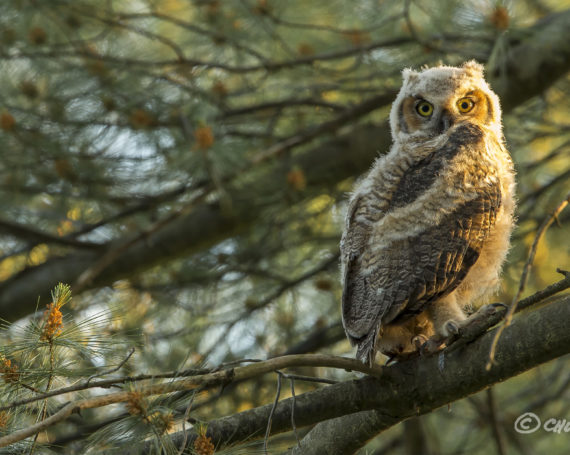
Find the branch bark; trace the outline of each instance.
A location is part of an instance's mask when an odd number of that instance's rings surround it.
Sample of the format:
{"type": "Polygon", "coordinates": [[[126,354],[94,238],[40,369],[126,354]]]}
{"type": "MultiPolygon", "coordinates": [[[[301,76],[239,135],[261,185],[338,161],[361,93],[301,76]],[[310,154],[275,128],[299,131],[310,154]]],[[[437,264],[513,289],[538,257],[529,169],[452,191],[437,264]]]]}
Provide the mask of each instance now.
{"type": "MultiPolygon", "coordinates": [[[[187,214],[178,218],[129,247],[91,283],[90,287],[102,286],[182,255],[190,255],[206,249],[224,239],[246,230],[257,222],[262,215],[264,201],[250,202],[251,187],[231,188],[232,200],[232,212],[227,214],[218,204],[203,203],[187,214]]],[[[524,37],[521,42],[512,44],[507,54],[489,69],[489,79],[502,101],[506,113],[531,97],[546,90],[561,76],[570,71],[570,43],[564,31],[570,29],[570,9],[547,17],[520,33],[524,37]]],[[[391,143],[388,122],[358,125],[349,132],[339,135],[327,142],[292,157],[286,170],[277,163],[256,181],[265,194],[273,194],[285,185],[287,171],[294,167],[304,170],[307,182],[307,194],[323,190],[348,177],[360,174],[367,169],[379,151],[387,151],[391,143]]],[[[89,251],[77,251],[60,258],[53,259],[39,266],[29,268],[6,281],[0,287],[0,318],[14,320],[32,312],[39,296],[49,297],[44,293],[60,281],[74,283],[83,272],[97,263],[101,253],[89,251]]],[[[126,237],[106,246],[108,250],[127,243],[130,239],[126,237]]],[[[343,124],[335,125],[333,131],[352,122],[355,118],[345,118],[343,124]]]]}
{"type": "MultiPolygon", "coordinates": [[[[497,346],[496,363],[489,372],[485,369],[495,331],[490,331],[472,343],[452,352],[425,358],[419,358],[384,368],[380,378],[366,377],[329,386],[297,396],[295,402],[295,422],[297,428],[317,424],[302,440],[300,449],[294,448],[289,454],[347,454],[355,451],[380,432],[412,416],[421,415],[510,378],[541,364],[570,352],[570,333],[567,329],[567,322],[570,318],[570,296],[564,296],[536,310],[522,313],[504,332],[497,346]]],[[[218,447],[263,437],[272,405],[270,404],[209,422],[207,433],[218,447]]],[[[282,401],[276,406],[272,419],[272,434],[291,431],[292,398],[282,401]]],[[[175,444],[180,444],[184,438],[181,433],[173,435],[175,444]]],[[[186,444],[191,444],[197,435],[189,431],[186,444]]]]}

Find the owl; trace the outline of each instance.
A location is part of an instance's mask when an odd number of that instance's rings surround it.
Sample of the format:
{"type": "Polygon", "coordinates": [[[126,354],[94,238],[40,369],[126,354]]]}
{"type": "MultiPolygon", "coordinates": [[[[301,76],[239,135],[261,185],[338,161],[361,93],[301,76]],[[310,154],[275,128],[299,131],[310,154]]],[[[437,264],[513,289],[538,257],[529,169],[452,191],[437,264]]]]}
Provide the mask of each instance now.
{"type": "Polygon", "coordinates": [[[376,160],[368,174],[355,188],[350,199],[341,244],[341,273],[343,282],[342,319],[347,338],[357,347],[356,357],[369,365],[373,362],[377,351],[394,358],[415,352],[429,339],[442,339],[458,332],[474,316],[467,316],[474,302],[494,292],[498,285],[501,268],[508,250],[513,221],[515,183],[513,165],[504,144],[499,100],[484,79],[483,66],[471,60],[460,67],[438,66],[420,71],[404,70],[402,87],[391,109],[390,122],[393,143],[389,152],[376,160]]]}

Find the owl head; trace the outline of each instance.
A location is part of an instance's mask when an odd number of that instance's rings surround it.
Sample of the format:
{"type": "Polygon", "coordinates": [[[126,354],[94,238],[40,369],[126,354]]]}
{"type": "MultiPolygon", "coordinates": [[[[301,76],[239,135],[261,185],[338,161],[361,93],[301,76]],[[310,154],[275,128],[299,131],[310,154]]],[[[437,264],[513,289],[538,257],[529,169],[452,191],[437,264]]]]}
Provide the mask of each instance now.
{"type": "Polygon", "coordinates": [[[458,67],[441,66],[425,69],[420,72],[409,69],[404,69],[402,87],[391,109],[390,120],[393,141],[402,141],[408,138],[432,138],[448,134],[457,125],[468,123],[476,124],[495,133],[498,137],[502,137],[501,114],[498,97],[490,88],[484,78],[482,65],[474,61],[469,61],[458,67]]]}

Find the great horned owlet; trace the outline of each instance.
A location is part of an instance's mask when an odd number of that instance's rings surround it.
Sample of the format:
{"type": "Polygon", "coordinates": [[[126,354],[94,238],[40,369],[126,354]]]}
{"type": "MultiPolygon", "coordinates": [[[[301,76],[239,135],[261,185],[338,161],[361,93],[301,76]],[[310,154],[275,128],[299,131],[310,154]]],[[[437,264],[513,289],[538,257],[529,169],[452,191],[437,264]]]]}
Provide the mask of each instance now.
{"type": "Polygon", "coordinates": [[[440,66],[419,71],[403,70],[403,85],[391,109],[390,120],[393,143],[388,154],[377,159],[366,177],[356,186],[349,203],[341,246],[342,275],[343,279],[342,316],[345,331],[351,343],[357,345],[357,358],[371,364],[377,350],[391,357],[414,352],[419,348],[418,339],[425,340],[434,335],[442,338],[458,332],[467,319],[466,310],[476,300],[492,293],[498,285],[500,271],[507,252],[513,224],[514,198],[514,174],[512,162],[504,145],[499,99],[484,80],[482,66],[472,60],[459,67],[440,66]]]}

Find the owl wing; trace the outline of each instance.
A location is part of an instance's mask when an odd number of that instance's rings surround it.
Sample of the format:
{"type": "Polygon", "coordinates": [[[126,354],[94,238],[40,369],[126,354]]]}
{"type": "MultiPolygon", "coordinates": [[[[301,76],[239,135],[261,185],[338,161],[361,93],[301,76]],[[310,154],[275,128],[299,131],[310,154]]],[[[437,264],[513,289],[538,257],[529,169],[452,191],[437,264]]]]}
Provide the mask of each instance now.
{"type": "Polygon", "coordinates": [[[375,294],[380,284],[374,282],[366,272],[366,266],[370,258],[369,246],[374,226],[384,215],[387,207],[381,207],[371,212],[370,207],[372,202],[367,195],[362,194],[357,197],[353,198],[348,208],[347,220],[341,243],[341,258],[343,265],[342,319],[347,336],[353,345],[358,343],[373,332],[381,317],[389,307],[389,302],[384,299],[378,299],[375,294]]]}
{"type": "Polygon", "coordinates": [[[444,216],[437,225],[415,234],[411,225],[410,234],[392,242],[384,248],[371,245],[373,223],[363,223],[353,214],[358,214],[358,201],[351,216],[345,237],[350,238],[356,233],[356,242],[344,241],[344,285],[342,303],[342,311],[344,327],[351,342],[358,345],[357,358],[370,362],[374,357],[376,339],[379,326],[420,313],[427,304],[451,292],[459,285],[478,258],[484,242],[495,222],[497,212],[501,204],[501,194],[499,184],[490,184],[479,191],[477,197],[457,206],[454,211],[444,216]]]}

